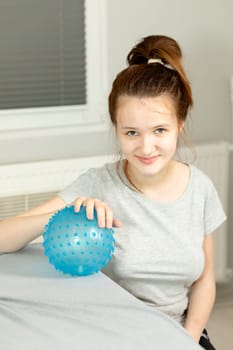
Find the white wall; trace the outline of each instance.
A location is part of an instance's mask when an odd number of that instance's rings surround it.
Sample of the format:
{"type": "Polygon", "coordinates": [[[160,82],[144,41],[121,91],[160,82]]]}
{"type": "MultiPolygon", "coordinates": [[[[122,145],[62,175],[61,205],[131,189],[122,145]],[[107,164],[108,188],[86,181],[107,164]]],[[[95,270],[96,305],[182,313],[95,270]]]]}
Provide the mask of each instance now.
{"type": "MultiPolygon", "coordinates": [[[[165,1],[153,0],[108,0],[107,17],[108,45],[107,52],[109,89],[112,80],[117,72],[125,67],[126,55],[134,43],[144,36],[152,34],[162,34],[169,35],[177,39],[183,49],[185,65],[193,88],[195,106],[192,113],[192,122],[190,126],[194,141],[207,141],[224,140],[232,142],[233,138],[232,131],[232,117],[230,99],[230,77],[233,73],[233,0],[169,0],[165,1]]],[[[0,163],[6,163],[44,159],[94,155],[109,153],[111,149],[111,141],[107,132],[99,132],[94,134],[72,135],[64,137],[59,136],[19,140],[15,139],[9,140],[0,140],[0,163]]],[[[230,211],[233,206],[233,191],[231,182],[230,193],[230,211]]],[[[230,219],[230,229],[233,228],[233,219],[230,219]]],[[[232,249],[233,240],[230,240],[230,249],[232,249]]]]}

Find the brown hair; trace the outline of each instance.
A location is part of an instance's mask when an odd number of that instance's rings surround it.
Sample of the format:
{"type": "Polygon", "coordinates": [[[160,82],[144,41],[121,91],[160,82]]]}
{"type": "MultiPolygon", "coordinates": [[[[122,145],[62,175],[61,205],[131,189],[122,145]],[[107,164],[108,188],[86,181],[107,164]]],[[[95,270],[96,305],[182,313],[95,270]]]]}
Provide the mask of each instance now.
{"type": "Polygon", "coordinates": [[[113,124],[116,125],[116,114],[119,97],[125,95],[129,96],[148,97],[156,97],[163,94],[166,94],[172,97],[175,103],[178,121],[186,121],[188,110],[193,104],[191,87],[187,78],[181,62],[182,56],[181,50],[177,42],[173,39],[166,36],[154,35],[143,38],[129,53],[127,57],[128,67],[119,73],[116,77],[113,83],[111,92],[109,96],[109,112],[113,124]],[[160,59],[163,64],[159,63],[148,63],[148,59],[160,59]]]}

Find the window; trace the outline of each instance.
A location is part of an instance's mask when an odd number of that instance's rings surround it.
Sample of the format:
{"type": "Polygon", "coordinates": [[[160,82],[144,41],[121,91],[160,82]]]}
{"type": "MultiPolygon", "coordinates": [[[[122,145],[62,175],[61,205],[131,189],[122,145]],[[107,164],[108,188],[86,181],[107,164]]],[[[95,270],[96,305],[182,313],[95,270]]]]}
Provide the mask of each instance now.
{"type": "Polygon", "coordinates": [[[1,49],[0,62],[0,131],[41,130],[53,133],[55,129],[62,133],[67,129],[77,126],[79,131],[88,125],[93,126],[103,125],[105,117],[106,93],[105,23],[105,0],[0,0],[0,45],[1,49]]]}

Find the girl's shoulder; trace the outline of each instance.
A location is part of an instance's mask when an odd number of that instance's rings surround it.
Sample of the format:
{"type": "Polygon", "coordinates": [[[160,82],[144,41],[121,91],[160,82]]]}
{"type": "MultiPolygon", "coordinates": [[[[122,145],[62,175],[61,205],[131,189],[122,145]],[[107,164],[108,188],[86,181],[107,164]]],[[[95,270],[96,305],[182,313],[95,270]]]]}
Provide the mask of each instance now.
{"type": "Polygon", "coordinates": [[[111,182],[115,182],[119,177],[119,161],[114,161],[116,162],[111,162],[103,164],[99,166],[91,167],[89,168],[76,178],[75,182],[86,181],[105,184],[106,183],[111,182]]]}
{"type": "Polygon", "coordinates": [[[200,180],[208,183],[212,183],[212,181],[208,174],[204,171],[194,164],[188,164],[189,167],[191,172],[193,175],[194,176],[198,179],[200,179],[200,180]]]}
{"type": "Polygon", "coordinates": [[[210,191],[215,190],[215,186],[212,179],[211,180],[210,176],[201,169],[195,165],[193,164],[189,164],[190,172],[190,178],[191,176],[193,186],[197,187],[200,191],[202,189],[206,191],[210,191]]]}

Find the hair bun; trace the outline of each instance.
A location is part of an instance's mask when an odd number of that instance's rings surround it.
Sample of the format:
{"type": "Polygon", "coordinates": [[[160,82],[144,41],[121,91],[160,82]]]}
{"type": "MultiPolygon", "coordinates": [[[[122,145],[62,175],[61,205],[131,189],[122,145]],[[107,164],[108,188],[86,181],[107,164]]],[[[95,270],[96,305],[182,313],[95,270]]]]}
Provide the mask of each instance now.
{"type": "Polygon", "coordinates": [[[140,64],[146,64],[150,58],[157,58],[161,59],[165,63],[171,64],[173,65],[176,60],[180,61],[182,57],[182,53],[180,48],[177,42],[173,39],[169,37],[160,35],[154,35],[143,38],[130,52],[127,57],[127,61],[129,65],[140,64]]]}

